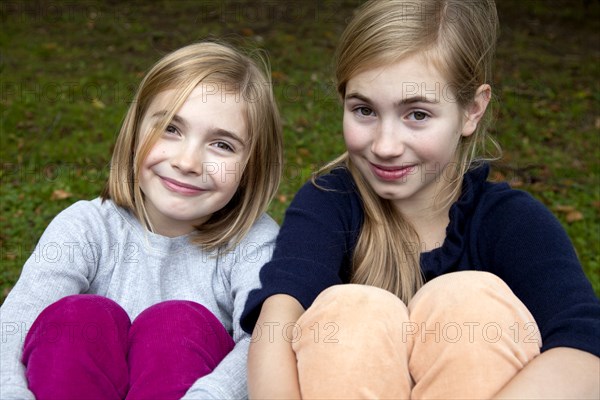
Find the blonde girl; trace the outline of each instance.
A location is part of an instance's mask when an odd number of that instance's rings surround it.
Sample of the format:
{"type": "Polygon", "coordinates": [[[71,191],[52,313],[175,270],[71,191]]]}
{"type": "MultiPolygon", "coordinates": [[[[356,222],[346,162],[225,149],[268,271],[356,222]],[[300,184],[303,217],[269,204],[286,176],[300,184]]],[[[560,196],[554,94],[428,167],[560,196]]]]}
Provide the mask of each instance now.
{"type": "Polygon", "coordinates": [[[496,145],[486,136],[487,110],[492,93],[490,81],[498,21],[493,0],[391,0],[369,2],[360,7],[341,37],[336,58],[337,89],[343,102],[343,135],[348,151],[301,189],[288,209],[272,261],[261,271],[261,288],[250,293],[242,319],[243,329],[254,332],[249,358],[249,389],[251,398],[387,399],[599,398],[600,305],[560,224],[544,206],[524,192],[511,189],[507,184],[486,182],[489,169],[485,162],[496,145]]]}
{"type": "Polygon", "coordinates": [[[259,285],[258,271],[270,259],[278,225],[264,212],[277,187],[281,176],[282,145],[280,121],[267,73],[251,58],[226,45],[206,42],[186,46],[160,59],[143,79],[122,125],[113,154],[108,182],[100,199],[77,202],[58,215],[48,226],[1,309],[2,336],[1,399],[121,399],[242,398],[246,396],[246,361],[249,335],[241,330],[239,320],[248,292],[259,285]]]}

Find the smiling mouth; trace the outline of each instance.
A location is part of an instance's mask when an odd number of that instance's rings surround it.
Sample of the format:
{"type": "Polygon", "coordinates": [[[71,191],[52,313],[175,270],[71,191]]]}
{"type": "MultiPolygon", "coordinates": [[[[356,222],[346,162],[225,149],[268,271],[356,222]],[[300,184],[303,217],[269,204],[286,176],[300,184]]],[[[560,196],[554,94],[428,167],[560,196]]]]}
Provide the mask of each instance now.
{"type": "Polygon", "coordinates": [[[162,184],[170,191],[184,195],[197,195],[207,191],[199,187],[189,184],[184,183],[170,178],[159,176],[162,184]]]}
{"type": "Polygon", "coordinates": [[[369,163],[372,171],[376,177],[382,180],[387,181],[394,181],[406,178],[409,175],[413,172],[416,167],[416,165],[401,166],[397,167],[393,166],[383,166],[371,163],[369,163]]]}

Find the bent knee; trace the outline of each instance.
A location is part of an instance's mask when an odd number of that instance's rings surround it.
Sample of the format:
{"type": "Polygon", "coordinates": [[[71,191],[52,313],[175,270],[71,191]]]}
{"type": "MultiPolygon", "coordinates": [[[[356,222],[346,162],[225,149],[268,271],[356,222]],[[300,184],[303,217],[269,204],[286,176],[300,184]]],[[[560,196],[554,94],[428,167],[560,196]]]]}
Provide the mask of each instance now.
{"type": "Polygon", "coordinates": [[[429,298],[438,298],[449,306],[456,306],[460,303],[466,303],[470,304],[487,300],[490,294],[497,294],[501,296],[514,296],[508,285],[497,276],[491,273],[482,271],[461,271],[447,274],[437,277],[424,285],[413,298],[411,302],[422,300],[429,298]]]}
{"type": "Polygon", "coordinates": [[[526,318],[530,319],[529,312],[504,281],[494,274],[481,271],[462,271],[443,275],[432,280],[423,286],[410,301],[408,307],[412,319],[420,319],[425,316],[434,314],[454,319],[458,314],[470,318],[486,318],[490,316],[512,315],[518,311],[526,318]]]}
{"type": "Polygon", "coordinates": [[[358,284],[344,284],[330,287],[322,292],[317,298],[313,304],[318,306],[323,303],[328,305],[333,303],[339,306],[357,311],[365,309],[370,310],[376,307],[379,308],[393,309],[397,308],[404,309],[406,308],[404,304],[397,296],[386,290],[377,287],[358,284]]]}
{"type": "Polygon", "coordinates": [[[322,292],[297,322],[302,325],[310,326],[316,322],[322,322],[343,323],[347,326],[352,325],[358,329],[362,326],[371,329],[375,326],[371,322],[385,321],[390,322],[397,322],[408,321],[408,310],[404,303],[395,295],[383,289],[371,286],[355,284],[344,284],[330,287],[322,292]]]}
{"type": "Polygon", "coordinates": [[[87,321],[95,321],[107,317],[115,319],[125,319],[130,321],[124,309],[111,299],[98,295],[78,294],[67,296],[53,303],[43,310],[38,319],[55,320],[73,320],[81,323],[87,321]]]}

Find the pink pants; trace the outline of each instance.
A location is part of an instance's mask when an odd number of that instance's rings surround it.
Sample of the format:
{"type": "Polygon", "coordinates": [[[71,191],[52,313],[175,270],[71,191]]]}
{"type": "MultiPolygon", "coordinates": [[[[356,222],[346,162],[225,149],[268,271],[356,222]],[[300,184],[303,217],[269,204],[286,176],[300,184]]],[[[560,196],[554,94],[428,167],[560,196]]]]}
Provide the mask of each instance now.
{"type": "Polygon", "coordinates": [[[208,310],[199,304],[189,301],[169,301],[157,304],[145,310],[131,323],[125,311],[112,300],[97,295],[74,295],[62,299],[46,308],[35,321],[25,340],[23,358],[30,390],[40,399],[177,399],[181,398],[197,379],[211,372],[234,346],[233,341],[217,318],[208,310]]]}
{"type": "Polygon", "coordinates": [[[489,399],[539,353],[541,338],[533,317],[524,305],[498,277],[484,272],[467,271],[444,275],[429,282],[420,289],[407,306],[393,294],[378,288],[351,284],[331,287],[320,294],[313,304],[298,321],[300,333],[292,343],[296,355],[302,399],[489,399]]]}

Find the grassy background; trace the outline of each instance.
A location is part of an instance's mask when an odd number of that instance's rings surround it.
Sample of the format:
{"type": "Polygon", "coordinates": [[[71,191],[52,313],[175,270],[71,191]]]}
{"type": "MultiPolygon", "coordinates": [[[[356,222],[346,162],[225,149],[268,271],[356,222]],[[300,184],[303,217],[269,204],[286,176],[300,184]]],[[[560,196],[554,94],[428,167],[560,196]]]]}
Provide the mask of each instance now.
{"type": "MultiPolygon", "coordinates": [[[[0,186],[0,297],[2,301],[18,277],[20,270],[47,224],[60,211],[77,200],[97,197],[107,175],[111,150],[122,119],[135,89],[147,69],[162,55],[181,46],[208,37],[220,37],[239,45],[261,47],[269,51],[276,92],[285,124],[286,165],[283,183],[270,211],[279,222],[294,193],[315,168],[342,152],[341,112],[331,79],[333,50],[348,17],[359,2],[353,0],[315,1],[215,1],[99,2],[39,2],[3,1],[0,5],[0,107],[0,186]]],[[[493,170],[493,179],[507,179],[513,186],[530,191],[556,214],[572,239],[589,278],[600,295],[600,144],[599,83],[600,3],[595,0],[570,1],[498,0],[502,31],[498,52],[494,86],[498,119],[494,130],[504,149],[504,158],[493,170]]]]}

